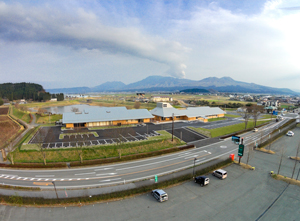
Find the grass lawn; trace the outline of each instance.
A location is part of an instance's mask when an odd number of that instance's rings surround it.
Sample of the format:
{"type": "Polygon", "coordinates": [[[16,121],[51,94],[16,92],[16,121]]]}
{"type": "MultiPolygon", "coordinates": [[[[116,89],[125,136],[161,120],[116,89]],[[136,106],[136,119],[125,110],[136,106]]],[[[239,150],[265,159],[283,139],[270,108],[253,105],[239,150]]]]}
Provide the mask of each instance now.
{"type": "Polygon", "coordinates": [[[27,123],[31,122],[30,121],[30,117],[29,113],[25,112],[19,110],[13,106],[12,109],[14,110],[12,111],[14,116],[17,118],[22,120],[26,122],[27,123]]]}
{"type": "Polygon", "coordinates": [[[218,118],[214,118],[208,119],[208,123],[209,122],[217,121],[226,120],[226,118],[222,117],[218,118]]]}
{"type": "Polygon", "coordinates": [[[235,115],[229,114],[225,114],[225,117],[237,118],[242,116],[239,115],[235,115]]]}
{"type": "MultiPolygon", "coordinates": [[[[185,143],[176,138],[175,138],[173,142],[171,140],[172,135],[165,131],[156,131],[161,134],[161,136],[151,137],[145,141],[140,141],[124,143],[120,145],[113,144],[107,145],[103,145],[83,148],[83,159],[86,160],[99,159],[103,158],[118,157],[121,151],[122,156],[141,153],[151,152],[165,149],[184,144],[185,143]]],[[[36,162],[43,163],[43,158],[41,153],[38,149],[37,145],[33,144],[26,145],[22,145],[21,148],[17,148],[14,152],[14,162],[32,163],[36,162]],[[30,146],[32,149],[28,150],[30,146]]],[[[78,152],[75,148],[62,148],[58,149],[45,149],[47,162],[61,162],[78,161],[80,160],[78,152]]]]}
{"type": "Polygon", "coordinates": [[[59,120],[62,119],[62,115],[58,114],[56,114],[50,115],[50,118],[49,115],[47,115],[42,116],[38,114],[34,114],[36,115],[36,123],[41,124],[49,124],[49,119],[50,121],[50,123],[54,123],[59,120]]]}
{"type": "MultiPolygon", "coordinates": [[[[222,136],[228,134],[240,131],[245,129],[245,123],[239,123],[241,124],[231,125],[229,126],[212,129],[199,128],[189,127],[189,128],[194,130],[207,136],[208,135],[213,138],[214,137],[222,136]]],[[[247,129],[249,128],[253,128],[254,126],[254,122],[251,120],[250,119],[247,125],[247,129]]],[[[267,122],[270,120],[266,120],[264,121],[257,121],[257,126],[267,122]]]]}

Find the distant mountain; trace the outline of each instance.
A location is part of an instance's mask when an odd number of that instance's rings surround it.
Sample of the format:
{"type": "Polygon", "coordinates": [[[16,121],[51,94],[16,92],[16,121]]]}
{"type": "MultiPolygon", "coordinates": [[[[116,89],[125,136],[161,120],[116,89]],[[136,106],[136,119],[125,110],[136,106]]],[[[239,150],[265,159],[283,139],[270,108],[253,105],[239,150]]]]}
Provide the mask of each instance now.
{"type": "Polygon", "coordinates": [[[120,90],[126,86],[127,85],[122,82],[118,81],[114,81],[110,82],[107,82],[92,88],[91,89],[92,91],[97,92],[107,91],[114,90],[120,90]]]}
{"type": "Polygon", "coordinates": [[[75,87],[71,88],[63,88],[51,89],[47,89],[48,92],[53,93],[61,93],[72,94],[70,93],[82,94],[92,92],[91,89],[92,88],[86,87],[75,87]]]}
{"type": "Polygon", "coordinates": [[[198,81],[186,79],[181,79],[172,77],[158,76],[150,76],[142,80],[134,83],[132,83],[127,85],[119,81],[107,82],[98,86],[91,88],[84,87],[76,88],[48,89],[49,92],[54,93],[62,92],[63,93],[78,93],[99,92],[136,91],[147,91],[151,92],[156,91],[178,91],[188,89],[200,89],[219,92],[226,92],[249,93],[255,93],[278,94],[299,94],[287,88],[278,88],[268,87],[252,83],[248,83],[239,81],[236,81],[229,77],[224,77],[220,78],[214,77],[209,77],[198,81]]]}

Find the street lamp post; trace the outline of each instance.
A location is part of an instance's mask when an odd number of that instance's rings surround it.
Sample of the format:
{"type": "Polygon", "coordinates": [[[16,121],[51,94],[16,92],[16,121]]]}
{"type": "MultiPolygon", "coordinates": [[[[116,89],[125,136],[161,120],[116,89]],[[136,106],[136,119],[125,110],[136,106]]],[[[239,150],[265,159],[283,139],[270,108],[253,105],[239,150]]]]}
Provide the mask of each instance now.
{"type": "Polygon", "coordinates": [[[197,159],[198,158],[194,158],[194,162],[193,173],[193,179],[195,176],[195,162],[197,159]]]}
{"type": "Polygon", "coordinates": [[[173,143],[174,131],[174,112],[172,115],[172,141],[173,143]]]}
{"type": "Polygon", "coordinates": [[[53,183],[55,191],[57,198],[58,199],[59,199],[58,196],[55,184],[54,180],[52,183],[53,183]]]}

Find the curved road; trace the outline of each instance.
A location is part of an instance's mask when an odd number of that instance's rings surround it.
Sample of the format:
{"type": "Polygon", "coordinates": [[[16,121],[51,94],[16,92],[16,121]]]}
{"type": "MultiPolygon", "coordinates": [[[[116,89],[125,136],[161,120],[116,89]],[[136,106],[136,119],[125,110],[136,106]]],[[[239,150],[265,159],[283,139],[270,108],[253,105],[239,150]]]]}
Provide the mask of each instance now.
{"type": "MultiPolygon", "coordinates": [[[[53,181],[58,188],[76,188],[104,186],[115,184],[122,184],[139,180],[149,179],[153,179],[155,175],[162,175],[192,167],[194,164],[194,159],[197,158],[195,164],[201,164],[225,155],[236,152],[238,146],[231,141],[231,138],[225,139],[216,143],[201,147],[199,147],[201,141],[192,143],[198,148],[161,156],[149,158],[141,160],[122,163],[91,167],[70,169],[50,170],[22,170],[0,169],[0,183],[7,185],[28,187],[53,188],[52,183],[53,181]]],[[[260,129],[259,132],[249,132],[243,135],[245,144],[254,144],[254,142],[260,143],[262,141],[268,139],[268,134],[276,128],[285,123],[288,119],[287,117],[285,120],[278,122],[274,122],[260,129]]]]}

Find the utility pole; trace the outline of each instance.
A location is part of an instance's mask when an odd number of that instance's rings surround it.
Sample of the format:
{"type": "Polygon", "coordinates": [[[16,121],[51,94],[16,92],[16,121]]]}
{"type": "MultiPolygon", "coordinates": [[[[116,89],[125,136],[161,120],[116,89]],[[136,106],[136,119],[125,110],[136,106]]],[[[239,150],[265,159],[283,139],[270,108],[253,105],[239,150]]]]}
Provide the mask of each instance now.
{"type": "Polygon", "coordinates": [[[172,141],[173,143],[174,131],[174,112],[172,115],[172,141]]]}
{"type": "Polygon", "coordinates": [[[58,196],[55,184],[54,180],[52,183],[53,183],[55,191],[57,198],[58,199],[59,199],[58,196]]]}
{"type": "Polygon", "coordinates": [[[194,158],[194,162],[193,173],[193,179],[195,176],[195,162],[197,159],[198,158],[194,158]]]}

